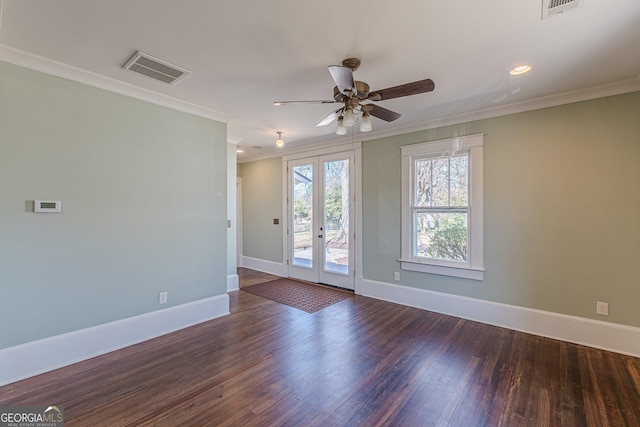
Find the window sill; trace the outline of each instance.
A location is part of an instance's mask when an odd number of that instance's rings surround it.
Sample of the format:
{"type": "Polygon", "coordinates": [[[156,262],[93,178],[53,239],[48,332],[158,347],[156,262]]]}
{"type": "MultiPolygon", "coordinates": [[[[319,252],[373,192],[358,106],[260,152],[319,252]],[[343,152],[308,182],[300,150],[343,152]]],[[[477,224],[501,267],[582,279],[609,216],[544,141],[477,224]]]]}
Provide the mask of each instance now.
{"type": "Polygon", "coordinates": [[[458,267],[442,266],[418,262],[410,260],[406,260],[400,259],[401,269],[406,270],[441,275],[461,278],[482,281],[484,278],[484,269],[475,269],[463,267],[458,267]]]}

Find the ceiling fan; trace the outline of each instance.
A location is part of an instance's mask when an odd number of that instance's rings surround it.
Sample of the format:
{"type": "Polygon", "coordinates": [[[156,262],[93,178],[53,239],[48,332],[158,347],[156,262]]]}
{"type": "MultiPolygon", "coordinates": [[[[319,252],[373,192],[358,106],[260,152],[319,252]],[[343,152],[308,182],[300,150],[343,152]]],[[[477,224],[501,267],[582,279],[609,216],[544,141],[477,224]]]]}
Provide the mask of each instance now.
{"type": "Polygon", "coordinates": [[[426,79],[370,92],[370,87],[367,83],[355,80],[352,73],[359,68],[361,61],[356,58],[348,58],[342,61],[342,65],[334,65],[327,67],[335,83],[333,100],[303,101],[276,101],[273,105],[279,105],[297,103],[319,103],[323,104],[340,103],[344,105],[331,113],[315,126],[325,126],[337,120],[337,135],[343,135],[347,133],[347,127],[352,126],[361,118],[360,127],[361,132],[367,132],[372,130],[371,116],[390,122],[400,118],[400,114],[372,103],[362,103],[366,101],[379,101],[434,91],[435,85],[431,79],[426,79]]]}

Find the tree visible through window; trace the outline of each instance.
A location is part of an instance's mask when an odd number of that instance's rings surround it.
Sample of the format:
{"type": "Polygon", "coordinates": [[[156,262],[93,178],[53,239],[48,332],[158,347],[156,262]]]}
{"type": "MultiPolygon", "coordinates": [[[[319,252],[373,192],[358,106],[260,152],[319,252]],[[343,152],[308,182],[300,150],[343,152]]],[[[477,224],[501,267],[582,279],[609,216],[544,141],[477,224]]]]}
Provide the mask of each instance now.
{"type": "Polygon", "coordinates": [[[421,159],[415,160],[415,194],[414,217],[416,233],[415,256],[455,261],[468,261],[468,172],[469,168],[468,155],[444,157],[421,159]]]}
{"type": "Polygon", "coordinates": [[[482,168],[483,135],[479,134],[409,145],[401,147],[402,159],[402,241],[401,268],[409,270],[481,280],[483,276],[483,257],[482,168]]]}

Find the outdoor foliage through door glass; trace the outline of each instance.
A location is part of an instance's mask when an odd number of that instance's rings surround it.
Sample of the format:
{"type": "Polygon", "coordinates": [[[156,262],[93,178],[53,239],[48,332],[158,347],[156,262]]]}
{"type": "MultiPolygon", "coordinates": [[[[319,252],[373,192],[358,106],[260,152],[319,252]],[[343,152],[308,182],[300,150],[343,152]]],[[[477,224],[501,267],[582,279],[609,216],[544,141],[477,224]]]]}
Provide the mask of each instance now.
{"type": "Polygon", "coordinates": [[[313,166],[312,164],[293,167],[293,177],[292,181],[293,189],[293,245],[294,249],[293,264],[308,267],[312,265],[312,256],[311,225],[313,221],[313,166]]]}

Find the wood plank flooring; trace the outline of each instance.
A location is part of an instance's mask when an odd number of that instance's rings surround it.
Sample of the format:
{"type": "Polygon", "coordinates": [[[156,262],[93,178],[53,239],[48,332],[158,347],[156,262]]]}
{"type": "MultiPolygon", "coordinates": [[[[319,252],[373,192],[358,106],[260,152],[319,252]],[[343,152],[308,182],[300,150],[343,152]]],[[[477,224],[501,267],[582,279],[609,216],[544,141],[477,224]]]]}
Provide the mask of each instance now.
{"type": "MultiPolygon", "coordinates": [[[[230,292],[232,314],[74,365],[0,388],[0,405],[55,404],[64,406],[66,426],[515,426],[640,426],[640,359],[552,340],[359,296],[338,303],[312,314],[241,291],[230,292]]],[[[259,280],[260,273],[250,272],[239,273],[241,278],[259,280]]]]}

